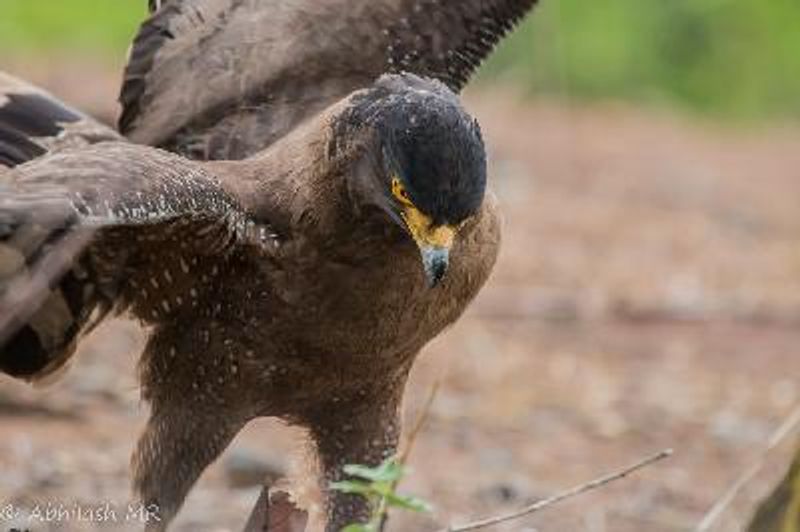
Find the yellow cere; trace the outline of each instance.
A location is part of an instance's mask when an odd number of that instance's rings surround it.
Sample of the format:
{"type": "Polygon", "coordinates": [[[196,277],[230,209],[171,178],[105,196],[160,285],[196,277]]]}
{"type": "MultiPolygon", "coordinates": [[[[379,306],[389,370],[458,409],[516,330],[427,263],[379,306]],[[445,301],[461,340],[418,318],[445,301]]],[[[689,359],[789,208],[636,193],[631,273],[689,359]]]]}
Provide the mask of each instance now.
{"type": "Polygon", "coordinates": [[[454,240],[456,229],[451,226],[434,226],[430,217],[421,212],[413,204],[399,179],[395,178],[392,182],[392,193],[401,204],[403,208],[401,215],[411,235],[420,247],[427,247],[450,248],[454,240]]]}

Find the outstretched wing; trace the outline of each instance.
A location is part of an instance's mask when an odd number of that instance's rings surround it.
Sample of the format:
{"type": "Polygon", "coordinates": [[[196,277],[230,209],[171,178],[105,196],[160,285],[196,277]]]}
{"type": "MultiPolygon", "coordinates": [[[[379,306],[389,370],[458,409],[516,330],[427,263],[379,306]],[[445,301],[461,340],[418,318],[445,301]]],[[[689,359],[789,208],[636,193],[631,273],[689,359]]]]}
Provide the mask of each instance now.
{"type": "Polygon", "coordinates": [[[100,141],[122,140],[121,136],[112,129],[65,105],[44,91],[12,76],[0,72],[0,168],[16,166],[51,151],[57,151],[69,147],[86,146],[100,141]]]}
{"type": "Polygon", "coordinates": [[[198,159],[238,159],[263,149],[307,117],[357,89],[365,87],[386,71],[405,71],[437,78],[458,92],[502,37],[533,7],[537,0],[165,0],[149,2],[154,14],[142,25],[133,47],[120,98],[124,109],[119,122],[120,131],[136,142],[162,147],[198,159]]]}
{"type": "Polygon", "coordinates": [[[182,311],[178,302],[183,295],[189,305],[194,278],[216,269],[236,244],[257,234],[241,206],[223,190],[216,177],[196,163],[156,149],[122,143],[101,143],[88,148],[69,150],[43,157],[0,174],[0,371],[28,379],[38,379],[60,368],[71,355],[78,337],[112,310],[130,309],[139,319],[155,323],[182,311]]]}

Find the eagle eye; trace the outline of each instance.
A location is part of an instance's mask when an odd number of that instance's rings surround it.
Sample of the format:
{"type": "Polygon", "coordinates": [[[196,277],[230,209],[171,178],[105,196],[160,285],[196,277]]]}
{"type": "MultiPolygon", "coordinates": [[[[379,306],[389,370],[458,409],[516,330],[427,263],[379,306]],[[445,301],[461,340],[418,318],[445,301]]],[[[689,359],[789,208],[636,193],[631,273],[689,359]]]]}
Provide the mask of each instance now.
{"type": "Polygon", "coordinates": [[[408,206],[413,206],[413,202],[412,202],[410,197],[404,186],[398,178],[394,177],[392,180],[392,193],[395,198],[402,204],[408,206]]]}

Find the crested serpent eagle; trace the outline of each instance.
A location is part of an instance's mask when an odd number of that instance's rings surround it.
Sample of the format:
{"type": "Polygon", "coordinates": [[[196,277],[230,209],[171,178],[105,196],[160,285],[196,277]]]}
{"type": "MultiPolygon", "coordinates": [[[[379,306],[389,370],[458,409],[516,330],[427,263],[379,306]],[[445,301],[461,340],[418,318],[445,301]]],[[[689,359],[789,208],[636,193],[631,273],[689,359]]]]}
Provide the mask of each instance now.
{"type": "MultiPolygon", "coordinates": [[[[342,477],[345,463],[375,464],[394,453],[400,430],[398,412],[408,372],[420,348],[459,317],[490,275],[501,240],[495,202],[487,187],[485,150],[478,124],[463,108],[457,95],[492,48],[533,6],[536,0],[150,0],[151,12],[134,41],[122,88],[119,133],[70,108],[43,91],[7,75],[0,76],[0,250],[0,370],[33,383],[55,375],[67,365],[82,337],[107,316],[125,312],[149,327],[149,339],[140,360],[140,389],[152,412],[133,456],[134,487],[141,500],[159,509],[151,530],[165,530],[197,478],[251,419],[273,415],[307,429],[317,449],[322,489],[342,477]]],[[[326,528],[331,531],[368,518],[368,502],[357,496],[326,492],[326,528]]]]}

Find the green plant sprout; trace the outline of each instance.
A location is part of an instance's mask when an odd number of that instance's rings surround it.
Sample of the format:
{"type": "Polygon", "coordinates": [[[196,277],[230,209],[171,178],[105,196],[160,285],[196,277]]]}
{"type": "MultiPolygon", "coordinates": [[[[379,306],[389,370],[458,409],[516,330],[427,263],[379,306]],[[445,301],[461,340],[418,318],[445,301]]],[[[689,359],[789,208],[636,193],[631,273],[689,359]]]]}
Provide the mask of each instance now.
{"type": "Polygon", "coordinates": [[[360,465],[348,465],[344,466],[344,472],[353,478],[347,480],[331,483],[330,488],[344,493],[364,496],[370,503],[373,510],[369,522],[365,524],[351,524],[345,527],[342,532],[380,532],[385,517],[389,509],[396,508],[420,513],[431,512],[431,504],[417,497],[400,494],[396,491],[399,483],[407,472],[405,467],[394,456],[384,460],[379,466],[371,467],[360,465]]]}

